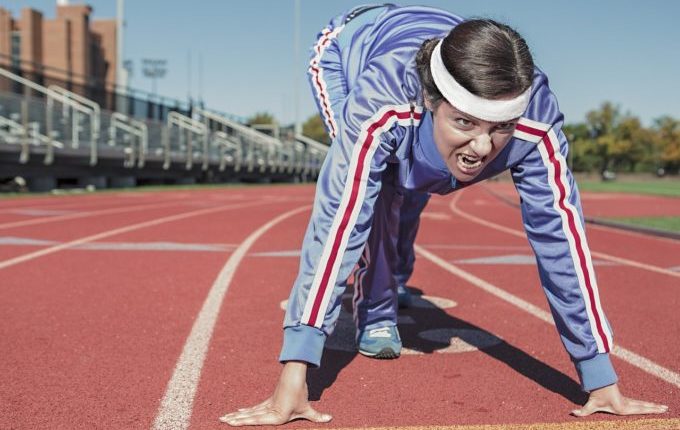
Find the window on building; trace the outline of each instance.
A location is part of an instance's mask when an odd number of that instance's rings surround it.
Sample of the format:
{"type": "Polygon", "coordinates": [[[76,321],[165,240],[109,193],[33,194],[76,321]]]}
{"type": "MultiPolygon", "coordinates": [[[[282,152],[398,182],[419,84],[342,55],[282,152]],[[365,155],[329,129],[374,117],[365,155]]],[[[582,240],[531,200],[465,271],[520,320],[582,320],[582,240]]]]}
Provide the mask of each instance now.
{"type": "Polygon", "coordinates": [[[21,62],[21,36],[19,31],[13,31],[11,35],[11,56],[12,66],[17,69],[20,68],[21,62]]]}

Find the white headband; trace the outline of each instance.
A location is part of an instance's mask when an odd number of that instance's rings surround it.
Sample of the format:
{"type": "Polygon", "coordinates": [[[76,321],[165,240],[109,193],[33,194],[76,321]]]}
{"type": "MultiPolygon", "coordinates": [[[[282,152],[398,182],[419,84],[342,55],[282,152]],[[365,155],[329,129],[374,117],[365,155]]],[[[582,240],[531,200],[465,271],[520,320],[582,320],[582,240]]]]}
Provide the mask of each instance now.
{"type": "Polygon", "coordinates": [[[431,72],[436,86],[448,102],[461,111],[480,119],[493,122],[508,121],[520,117],[525,111],[528,105],[531,93],[531,87],[515,98],[507,100],[493,100],[480,97],[471,93],[458,83],[448,71],[443,62],[441,55],[442,38],[433,50],[430,63],[431,72]]]}

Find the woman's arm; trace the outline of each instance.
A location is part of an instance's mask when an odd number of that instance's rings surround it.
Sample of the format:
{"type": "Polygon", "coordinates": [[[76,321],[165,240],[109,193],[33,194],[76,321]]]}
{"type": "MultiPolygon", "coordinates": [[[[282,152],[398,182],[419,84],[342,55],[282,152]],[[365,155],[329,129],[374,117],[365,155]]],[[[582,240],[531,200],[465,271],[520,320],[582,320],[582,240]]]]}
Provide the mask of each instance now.
{"type": "Polygon", "coordinates": [[[567,163],[568,143],[561,129],[563,119],[554,96],[548,87],[546,77],[539,73],[535,81],[535,91],[524,118],[520,120],[515,135],[536,145],[512,171],[513,179],[521,198],[522,217],[527,237],[536,255],[539,274],[560,337],[576,368],[584,390],[590,392],[590,398],[584,407],[573,412],[577,416],[584,416],[600,411],[623,415],[665,412],[666,407],[652,403],[629,399],[621,395],[617,385],[618,378],[613,368],[609,354],[612,349],[612,331],[604,314],[586,235],[578,189],[567,163]]]}

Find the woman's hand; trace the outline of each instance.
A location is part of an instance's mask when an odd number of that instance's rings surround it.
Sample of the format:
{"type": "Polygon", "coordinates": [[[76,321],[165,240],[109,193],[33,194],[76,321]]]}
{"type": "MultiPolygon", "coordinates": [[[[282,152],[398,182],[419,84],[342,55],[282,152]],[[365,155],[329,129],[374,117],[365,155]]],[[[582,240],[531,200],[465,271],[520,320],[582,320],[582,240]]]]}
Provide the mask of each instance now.
{"type": "Polygon", "coordinates": [[[592,391],[586,404],[580,409],[572,411],[572,414],[578,417],[582,417],[590,415],[596,412],[605,412],[617,415],[652,414],[664,413],[668,410],[668,406],[644,401],[631,399],[623,396],[619,390],[617,384],[608,386],[592,391]]]}
{"type": "Polygon", "coordinates": [[[333,418],[329,415],[321,413],[312,408],[308,400],[308,393],[306,381],[307,364],[302,362],[287,362],[284,366],[278,384],[272,397],[255,406],[230,413],[219,418],[223,422],[233,426],[256,425],[276,425],[283,424],[296,419],[305,419],[315,422],[323,423],[328,422],[333,418]]]}

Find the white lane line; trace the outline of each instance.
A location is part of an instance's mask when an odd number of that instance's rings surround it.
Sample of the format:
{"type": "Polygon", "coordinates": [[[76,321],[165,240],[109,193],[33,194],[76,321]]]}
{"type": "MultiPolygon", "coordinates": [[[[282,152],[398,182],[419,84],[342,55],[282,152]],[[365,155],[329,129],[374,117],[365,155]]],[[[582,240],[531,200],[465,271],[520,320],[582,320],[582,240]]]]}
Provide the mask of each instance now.
{"type": "Polygon", "coordinates": [[[273,219],[262,226],[245,239],[231,255],[214,282],[198,315],[176,365],[153,425],[153,429],[185,429],[189,427],[195,395],[206,354],[217,318],[224,298],[234,274],[240,263],[254,242],[270,229],[282,221],[301,212],[309,210],[312,206],[305,206],[287,212],[273,219]]]}
{"type": "Polygon", "coordinates": [[[680,278],[680,273],[656,266],[651,265],[627,259],[606,254],[600,252],[596,252],[591,250],[591,255],[613,262],[634,267],[645,270],[675,277],[680,278]]]}
{"type": "MultiPolygon", "coordinates": [[[[476,258],[453,260],[453,263],[461,265],[527,265],[536,266],[536,257],[531,254],[508,254],[506,255],[496,255],[476,258]]],[[[614,265],[614,263],[606,261],[593,260],[593,265],[598,266],[609,266],[614,265]]]]}
{"type": "Polygon", "coordinates": [[[6,260],[0,262],[0,270],[31,260],[50,254],[108,237],[152,226],[196,216],[232,209],[278,202],[283,200],[259,201],[239,204],[226,205],[215,208],[205,209],[192,211],[156,219],[110,230],[71,241],[30,253],[22,255],[6,260]]]}
{"type": "Polygon", "coordinates": [[[42,202],[36,201],[32,202],[19,199],[9,202],[14,203],[14,207],[4,207],[0,208],[0,214],[7,213],[16,213],[16,211],[24,209],[29,210],[54,210],[73,209],[79,211],[83,211],[83,205],[96,205],[103,202],[99,200],[91,200],[78,202],[68,201],[69,202],[64,201],[60,198],[52,198],[52,202],[42,202]],[[20,205],[20,203],[24,203],[27,205],[20,205]]]}
{"type": "MultiPolygon", "coordinates": [[[[465,280],[471,284],[509,303],[547,323],[554,325],[554,322],[550,313],[500,288],[481,279],[470,273],[465,271],[421,247],[422,246],[415,245],[416,252],[435,264],[447,271],[465,280]]],[[[646,372],[679,388],[680,388],[680,374],[655,363],[652,361],[625,348],[615,345],[611,354],[636,367],[646,372]]],[[[457,210],[455,212],[462,216],[468,216],[461,211],[457,210]]],[[[453,210],[455,207],[455,200],[451,205],[453,210]]]]}
{"type": "MultiPolygon", "coordinates": [[[[562,430],[566,429],[571,430],[676,430],[680,429],[680,419],[676,418],[654,419],[640,419],[617,419],[608,421],[600,420],[585,421],[577,422],[574,420],[563,422],[546,423],[542,422],[534,423],[512,424],[508,423],[496,424],[469,424],[447,425],[427,425],[407,426],[401,425],[397,428],[404,430],[562,430]]],[[[333,430],[394,430],[396,426],[384,427],[345,427],[333,428],[333,430]]],[[[220,427],[228,429],[228,427],[220,427]]]]}
{"type": "Polygon", "coordinates": [[[18,209],[10,210],[9,213],[14,214],[29,216],[36,216],[40,217],[53,216],[66,215],[73,214],[80,211],[64,210],[57,210],[35,209],[31,209],[28,208],[24,209],[18,209]]]}
{"type": "MultiPolygon", "coordinates": [[[[232,250],[237,246],[235,244],[197,243],[159,242],[93,242],[78,246],[72,248],[81,250],[110,251],[160,251],[217,252],[232,250]]],[[[4,237],[0,236],[0,245],[9,246],[48,246],[61,243],[57,241],[8,236],[4,237]]]]}
{"type": "Polygon", "coordinates": [[[422,213],[421,214],[421,218],[424,218],[436,220],[442,220],[446,221],[451,219],[451,217],[448,213],[427,211],[422,213]]]}
{"type": "Polygon", "coordinates": [[[112,242],[97,242],[83,245],[76,248],[82,250],[107,251],[155,251],[178,252],[220,252],[233,250],[236,246],[232,244],[210,244],[188,243],[162,242],[153,242],[131,243],[124,242],[120,243],[112,242]]]}
{"type": "Polygon", "coordinates": [[[552,317],[550,313],[508,292],[485,281],[468,272],[461,269],[418,245],[415,245],[415,250],[421,255],[435,264],[453,274],[463,279],[473,285],[517,307],[522,310],[527,312],[550,324],[554,324],[552,317]]]}
{"type": "Polygon", "coordinates": [[[422,244],[423,248],[436,249],[450,249],[473,250],[511,250],[530,251],[528,244],[523,246],[493,245],[466,245],[444,244],[422,244]]]}
{"type": "Polygon", "coordinates": [[[46,240],[27,238],[9,236],[7,237],[0,237],[0,245],[7,246],[47,246],[56,244],[58,242],[51,240],[46,240]]]}
{"type": "MultiPolygon", "coordinates": [[[[457,207],[457,203],[463,193],[459,191],[449,203],[450,209],[456,214],[474,223],[509,234],[526,239],[526,234],[522,231],[506,227],[468,214],[457,207]]],[[[591,250],[591,255],[598,258],[624,265],[641,269],[674,277],[680,278],[680,273],[660,267],[604,253],[591,250]]]]}
{"type": "Polygon", "coordinates": [[[631,236],[643,240],[658,242],[664,242],[676,245],[678,245],[678,240],[660,236],[654,236],[633,231],[629,230],[624,230],[620,228],[609,227],[604,225],[598,224],[588,223],[588,229],[593,229],[626,236],[631,236]]]}
{"type": "Polygon", "coordinates": [[[250,254],[251,257],[300,257],[302,251],[298,250],[290,250],[286,251],[280,251],[262,252],[250,254]]]}
{"type": "MultiPolygon", "coordinates": [[[[433,263],[447,271],[463,279],[473,285],[507,302],[549,324],[554,325],[552,315],[548,312],[506,291],[481,279],[470,273],[465,271],[434,254],[415,244],[416,251],[421,255],[433,263]]],[[[659,365],[648,359],[622,347],[615,345],[611,353],[615,356],[630,364],[679,388],[680,388],[680,374],[659,365]]]]}
{"type": "MultiPolygon", "coordinates": [[[[470,273],[463,270],[419,246],[415,245],[416,251],[424,257],[445,270],[463,279],[473,285],[507,302],[549,324],[554,325],[554,322],[550,313],[504,290],[481,279],[470,273]]],[[[622,347],[615,345],[611,353],[615,356],[632,365],[677,387],[680,388],[680,374],[659,365],[648,359],[622,347]]]]}
{"type": "MultiPolygon", "coordinates": [[[[653,236],[634,231],[611,227],[605,225],[593,223],[587,220],[588,226],[588,230],[602,230],[611,233],[622,235],[631,236],[650,241],[671,243],[677,246],[678,240],[661,236],[653,236]]],[[[519,209],[520,205],[517,193],[512,196],[500,193],[484,183],[482,186],[490,195],[499,200],[516,209],[519,209]]],[[[581,200],[584,201],[587,196],[592,197],[593,195],[589,193],[581,193],[581,200]]],[[[622,196],[615,196],[612,198],[619,198],[622,196]]]]}
{"type": "Polygon", "coordinates": [[[185,203],[181,200],[177,200],[163,203],[148,204],[135,206],[131,206],[93,211],[80,212],[43,218],[11,222],[0,224],[0,229],[6,229],[53,222],[80,218],[101,215],[107,215],[125,212],[129,212],[154,208],[158,208],[185,203]]]}

